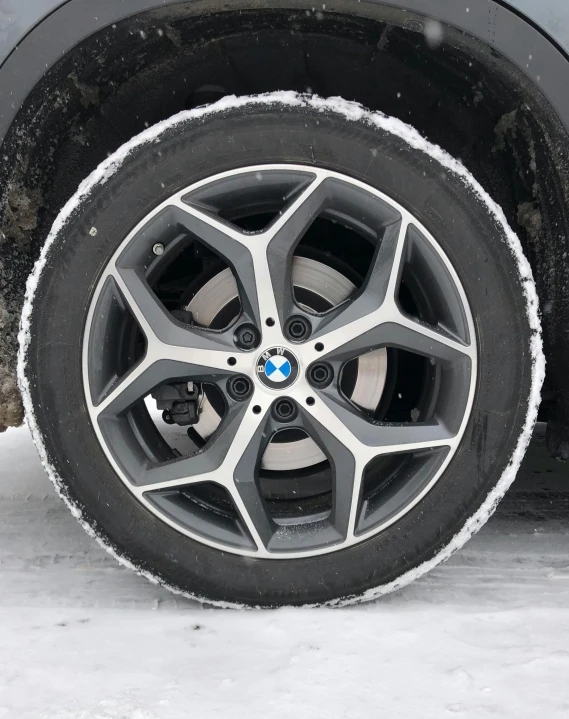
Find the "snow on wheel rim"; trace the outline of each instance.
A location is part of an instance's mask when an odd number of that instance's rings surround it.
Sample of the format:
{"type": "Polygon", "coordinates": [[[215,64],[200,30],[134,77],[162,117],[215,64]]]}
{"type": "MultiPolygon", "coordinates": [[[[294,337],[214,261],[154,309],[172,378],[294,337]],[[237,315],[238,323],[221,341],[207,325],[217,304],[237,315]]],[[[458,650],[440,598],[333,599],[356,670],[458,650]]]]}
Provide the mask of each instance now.
{"type": "Polygon", "coordinates": [[[229,96],[211,105],[180,113],[144,131],[121,147],[82,182],[75,194],[66,204],[55,221],[27,282],[19,333],[18,380],[24,403],[27,421],[41,460],[56,489],[85,530],[119,561],[148,579],[186,597],[224,607],[242,606],[228,602],[215,602],[168,585],[149,572],[135,565],[99,536],[83,517],[82,511],[68,495],[50,459],[35,416],[27,370],[27,355],[31,339],[30,330],[35,293],[52,246],[59,234],[96,188],[106,183],[120,168],[129,155],[140,148],[158,141],[164,132],[183,123],[201,121],[226,111],[254,106],[307,108],[325,113],[332,113],[354,122],[361,122],[399,137],[411,148],[428,156],[459,178],[487,209],[506,241],[516,264],[526,304],[526,312],[531,335],[528,349],[532,363],[531,386],[524,426],[508,464],[500,479],[477,510],[448,544],[429,560],[405,573],[392,582],[376,587],[356,596],[349,596],[327,602],[330,606],[343,606],[361,601],[367,601],[409,584],[452,555],[485,523],[514,479],[529,443],[536,420],[545,370],[538,299],[530,265],[524,254],[518,237],[510,227],[502,210],[463,165],[441,148],[428,142],[413,128],[398,119],[367,110],[358,104],[338,98],[324,98],[288,92],[277,92],[254,96],[229,96]]]}

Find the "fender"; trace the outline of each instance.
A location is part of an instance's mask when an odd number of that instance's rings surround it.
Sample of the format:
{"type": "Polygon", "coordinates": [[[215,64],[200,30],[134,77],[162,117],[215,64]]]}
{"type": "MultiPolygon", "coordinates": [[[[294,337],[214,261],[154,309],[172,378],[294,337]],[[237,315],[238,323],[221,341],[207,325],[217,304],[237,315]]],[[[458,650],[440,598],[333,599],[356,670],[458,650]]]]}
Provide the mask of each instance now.
{"type": "MultiPolygon", "coordinates": [[[[569,131],[569,94],[567,90],[569,75],[569,4],[564,0],[509,0],[504,4],[492,0],[370,0],[369,5],[378,4],[416,13],[455,27],[481,40],[497,50],[517,66],[538,86],[554,108],[565,126],[569,131]]],[[[71,48],[104,27],[140,12],[177,4],[180,0],[109,0],[66,0],[38,0],[22,3],[17,0],[9,0],[13,5],[0,13],[7,16],[6,28],[0,38],[0,61],[5,58],[0,70],[0,143],[4,139],[18,111],[33,88],[47,71],[71,48]]],[[[335,0],[327,4],[327,10],[342,10],[342,5],[335,0]]],[[[302,5],[302,0],[284,0],[292,8],[302,5]]],[[[358,3],[358,11],[366,15],[366,3],[358,3]]],[[[248,5],[238,0],[235,5],[248,5]]]]}
{"type": "MultiPolygon", "coordinates": [[[[569,354],[569,335],[564,331],[569,322],[569,300],[566,277],[553,284],[550,280],[553,271],[569,276],[569,268],[565,259],[569,250],[569,178],[566,161],[569,142],[569,6],[566,0],[349,0],[326,0],[326,11],[363,17],[404,26],[411,31],[422,33],[429,18],[455,30],[453,36],[464,34],[467,43],[471,37],[483,44],[487,55],[505,58],[504,66],[516,71],[516,83],[523,83],[533,99],[534,107],[541,107],[552,127],[547,155],[554,169],[542,173],[545,200],[560,214],[543,229],[533,225],[532,213],[523,217],[522,230],[533,231],[530,250],[535,247],[534,269],[544,313],[543,322],[545,331],[552,410],[548,415],[548,448],[554,456],[569,459],[569,377],[566,371],[566,359],[569,354]]],[[[211,14],[216,8],[241,10],[277,7],[312,11],[314,0],[233,0],[229,3],[218,0],[25,0],[3,0],[0,14],[0,81],[0,143],[8,148],[7,136],[16,137],[19,131],[17,117],[35,88],[71,50],[86,41],[95,44],[100,40],[97,33],[145,12],[184,5],[190,15],[211,14]]],[[[34,250],[18,266],[3,291],[10,303],[12,316],[19,310],[20,295],[34,250]]],[[[19,397],[10,365],[15,355],[14,342],[17,328],[13,320],[5,354],[8,364],[0,366],[12,383],[11,403],[16,407],[9,422],[18,422],[19,397]]],[[[9,268],[16,267],[15,249],[6,247],[4,261],[9,268]]]]}

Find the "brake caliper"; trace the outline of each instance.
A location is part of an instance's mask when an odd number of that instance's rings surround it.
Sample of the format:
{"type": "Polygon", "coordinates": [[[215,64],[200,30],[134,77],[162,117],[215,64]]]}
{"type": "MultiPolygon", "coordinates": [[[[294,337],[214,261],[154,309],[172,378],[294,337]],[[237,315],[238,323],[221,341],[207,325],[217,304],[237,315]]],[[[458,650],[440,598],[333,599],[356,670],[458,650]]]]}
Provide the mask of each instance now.
{"type": "Polygon", "coordinates": [[[152,392],[152,396],[156,401],[158,410],[163,410],[162,419],[169,424],[177,424],[182,426],[193,425],[199,421],[199,410],[200,392],[197,384],[193,382],[182,382],[184,383],[164,384],[157,388],[152,392]]]}

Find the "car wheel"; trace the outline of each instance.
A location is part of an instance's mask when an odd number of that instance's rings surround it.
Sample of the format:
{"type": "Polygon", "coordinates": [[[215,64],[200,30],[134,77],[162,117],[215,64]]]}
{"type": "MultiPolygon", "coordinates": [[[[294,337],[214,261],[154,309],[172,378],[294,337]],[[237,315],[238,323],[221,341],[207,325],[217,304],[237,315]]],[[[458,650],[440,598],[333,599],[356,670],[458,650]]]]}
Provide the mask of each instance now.
{"type": "Polygon", "coordinates": [[[534,286],[519,244],[499,210],[461,166],[404,125],[349,103],[288,95],[227,100],[176,117],[142,134],[110,158],[82,186],[58,218],[30,282],[23,322],[20,376],[31,428],[50,474],[77,516],[120,558],[171,588],[208,601],[264,606],[348,601],[376,596],[407,582],[450,554],[483,523],[515,475],[535,419],[543,370],[534,286]]]}

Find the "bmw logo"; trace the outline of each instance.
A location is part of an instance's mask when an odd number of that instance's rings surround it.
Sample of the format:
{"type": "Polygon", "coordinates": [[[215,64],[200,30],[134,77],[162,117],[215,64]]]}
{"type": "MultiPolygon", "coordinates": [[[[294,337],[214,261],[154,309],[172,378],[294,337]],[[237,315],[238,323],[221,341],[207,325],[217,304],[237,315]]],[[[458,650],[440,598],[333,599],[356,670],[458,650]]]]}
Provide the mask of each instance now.
{"type": "Polygon", "coordinates": [[[282,347],[274,347],[264,351],[257,360],[256,371],[258,379],[266,386],[272,389],[283,389],[292,385],[297,378],[298,374],[298,361],[294,354],[288,350],[282,347]]]}

